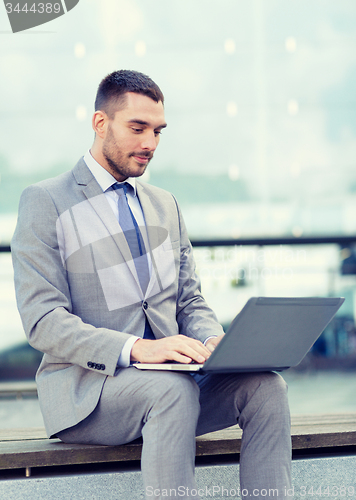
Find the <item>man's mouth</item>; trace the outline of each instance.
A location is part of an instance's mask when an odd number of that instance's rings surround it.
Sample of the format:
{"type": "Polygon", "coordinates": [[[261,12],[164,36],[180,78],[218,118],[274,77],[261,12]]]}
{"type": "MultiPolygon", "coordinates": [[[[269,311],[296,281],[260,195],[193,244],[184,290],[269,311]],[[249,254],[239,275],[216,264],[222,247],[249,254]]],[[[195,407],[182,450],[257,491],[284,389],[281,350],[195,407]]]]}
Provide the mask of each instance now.
{"type": "Polygon", "coordinates": [[[131,155],[137,162],[145,165],[151,160],[153,156],[152,154],[132,153],[131,155]]]}

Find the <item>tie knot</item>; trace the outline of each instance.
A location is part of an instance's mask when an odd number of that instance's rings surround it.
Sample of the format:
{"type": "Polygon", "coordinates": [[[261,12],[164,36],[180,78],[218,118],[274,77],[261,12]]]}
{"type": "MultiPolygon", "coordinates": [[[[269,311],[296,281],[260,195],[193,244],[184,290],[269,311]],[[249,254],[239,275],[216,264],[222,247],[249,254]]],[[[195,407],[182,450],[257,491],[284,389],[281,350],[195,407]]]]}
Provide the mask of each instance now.
{"type": "Polygon", "coordinates": [[[125,194],[126,195],[128,191],[128,186],[130,185],[126,182],[122,182],[124,183],[114,183],[112,186],[113,189],[118,191],[119,190],[123,190],[125,194]]]}

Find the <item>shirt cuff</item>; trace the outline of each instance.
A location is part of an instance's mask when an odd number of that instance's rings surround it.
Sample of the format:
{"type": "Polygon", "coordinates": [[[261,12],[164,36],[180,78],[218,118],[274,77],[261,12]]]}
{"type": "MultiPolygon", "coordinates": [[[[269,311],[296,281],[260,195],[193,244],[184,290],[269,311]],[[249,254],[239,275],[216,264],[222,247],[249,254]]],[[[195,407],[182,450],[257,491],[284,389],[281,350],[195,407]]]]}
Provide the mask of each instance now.
{"type": "Polygon", "coordinates": [[[130,363],[130,357],[132,348],[134,344],[140,337],[139,337],[132,335],[125,343],[123,347],[117,363],[117,368],[120,368],[129,367],[130,363]]]}
{"type": "Polygon", "coordinates": [[[209,336],[206,340],[205,338],[204,344],[205,346],[208,341],[209,340],[213,338],[217,338],[219,336],[215,335],[211,335],[213,336],[209,336]]]}

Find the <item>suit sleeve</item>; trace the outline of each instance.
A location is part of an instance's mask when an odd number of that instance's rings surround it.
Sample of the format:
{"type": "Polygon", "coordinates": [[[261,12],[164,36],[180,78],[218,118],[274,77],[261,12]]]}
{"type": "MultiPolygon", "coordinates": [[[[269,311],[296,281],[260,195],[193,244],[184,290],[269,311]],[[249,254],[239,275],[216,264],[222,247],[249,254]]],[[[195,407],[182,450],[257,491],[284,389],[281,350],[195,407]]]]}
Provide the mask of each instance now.
{"type": "Polygon", "coordinates": [[[223,330],[217,319],[215,314],[207,304],[201,293],[201,285],[200,280],[195,271],[195,264],[192,246],[190,242],[182,215],[177,203],[181,246],[180,244],[180,262],[178,288],[177,311],[177,320],[179,327],[179,331],[187,336],[195,338],[203,342],[212,336],[222,335],[223,330]]]}
{"type": "Polygon", "coordinates": [[[51,356],[51,362],[75,364],[87,369],[99,370],[106,375],[114,375],[122,347],[131,335],[106,328],[97,328],[84,322],[72,312],[72,301],[65,268],[62,263],[56,231],[56,222],[59,216],[55,204],[47,190],[39,186],[31,186],[22,193],[19,209],[18,222],[12,242],[12,252],[17,302],[26,335],[30,344],[36,349],[51,356]]]}

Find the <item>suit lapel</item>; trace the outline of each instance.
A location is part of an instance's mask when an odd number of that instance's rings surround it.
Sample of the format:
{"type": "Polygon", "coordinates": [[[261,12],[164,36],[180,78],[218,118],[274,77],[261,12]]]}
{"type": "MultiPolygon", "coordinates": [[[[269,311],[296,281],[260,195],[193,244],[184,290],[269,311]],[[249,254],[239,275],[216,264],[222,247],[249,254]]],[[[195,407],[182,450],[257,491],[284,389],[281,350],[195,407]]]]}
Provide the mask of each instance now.
{"type": "Polygon", "coordinates": [[[152,263],[152,268],[151,279],[147,291],[148,296],[154,287],[158,285],[161,292],[163,288],[155,260],[151,251],[157,246],[157,243],[160,239],[159,230],[160,232],[161,222],[158,215],[158,211],[154,206],[154,201],[145,188],[140,182],[136,182],[137,193],[144,216],[150,248],[149,251],[152,263]]]}
{"type": "Polygon", "coordinates": [[[144,216],[147,227],[158,228],[161,224],[160,220],[158,216],[158,211],[154,208],[152,199],[143,185],[136,181],[137,193],[141,206],[144,216]]]}

